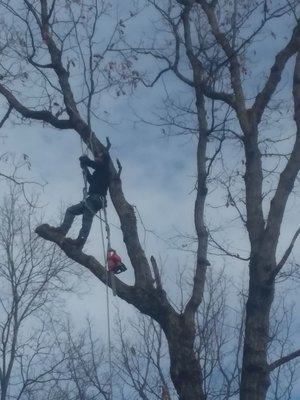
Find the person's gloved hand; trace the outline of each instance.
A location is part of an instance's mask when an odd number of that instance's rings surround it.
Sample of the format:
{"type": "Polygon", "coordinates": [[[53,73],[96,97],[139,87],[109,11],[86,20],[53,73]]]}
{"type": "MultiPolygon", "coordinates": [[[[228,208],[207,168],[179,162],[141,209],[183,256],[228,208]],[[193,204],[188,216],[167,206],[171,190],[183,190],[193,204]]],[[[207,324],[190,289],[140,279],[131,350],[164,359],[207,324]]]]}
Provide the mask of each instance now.
{"type": "Polygon", "coordinates": [[[80,164],[81,168],[84,168],[86,165],[87,159],[88,161],[88,157],[87,155],[83,155],[79,157],[80,164]]]}

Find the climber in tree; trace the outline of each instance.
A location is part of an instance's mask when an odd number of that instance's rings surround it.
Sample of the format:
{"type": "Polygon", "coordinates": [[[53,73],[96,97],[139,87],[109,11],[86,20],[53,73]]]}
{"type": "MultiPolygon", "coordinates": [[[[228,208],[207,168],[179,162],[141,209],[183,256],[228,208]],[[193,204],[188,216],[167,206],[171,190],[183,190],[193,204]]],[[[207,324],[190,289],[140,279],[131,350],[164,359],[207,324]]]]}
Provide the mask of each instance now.
{"type": "Polygon", "coordinates": [[[66,236],[74,220],[75,216],[82,215],[82,225],[77,239],[66,238],[67,242],[77,247],[82,248],[87,240],[92,224],[93,218],[98,211],[104,206],[106,206],[106,196],[110,181],[109,166],[109,156],[107,152],[97,151],[99,152],[94,152],[94,161],[85,155],[79,158],[81,167],[89,185],[88,194],[86,195],[84,200],[77,204],[70,206],[66,211],[63,222],[60,227],[51,229],[66,236]],[[89,170],[89,167],[95,170],[92,174],[89,170]]]}

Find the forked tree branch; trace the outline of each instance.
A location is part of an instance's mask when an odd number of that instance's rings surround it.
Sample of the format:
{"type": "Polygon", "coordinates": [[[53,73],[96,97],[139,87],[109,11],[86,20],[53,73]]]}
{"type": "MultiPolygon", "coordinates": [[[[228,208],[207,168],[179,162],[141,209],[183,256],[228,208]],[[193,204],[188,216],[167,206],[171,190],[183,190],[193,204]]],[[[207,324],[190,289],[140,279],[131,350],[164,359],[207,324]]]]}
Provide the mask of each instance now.
{"type": "Polygon", "coordinates": [[[283,69],[284,69],[289,59],[299,50],[300,44],[300,22],[299,20],[294,30],[290,40],[286,46],[276,55],[275,60],[271,68],[269,76],[262,90],[257,95],[254,103],[251,110],[252,114],[255,115],[257,123],[259,123],[261,119],[263,113],[270,100],[276,89],[281,79],[283,69]]]}
{"type": "Polygon", "coordinates": [[[0,92],[6,99],[11,107],[15,109],[22,117],[30,119],[42,121],[48,123],[54,127],[60,129],[72,129],[73,127],[70,119],[64,119],[62,120],[57,118],[50,112],[46,110],[39,110],[41,111],[32,110],[26,107],[21,103],[18,100],[3,84],[0,84],[0,92]]]}
{"type": "MultiPolygon", "coordinates": [[[[160,288],[156,288],[152,285],[144,286],[146,285],[136,284],[132,286],[126,284],[116,277],[115,278],[116,293],[120,298],[133,305],[139,310],[155,319],[157,322],[166,324],[165,316],[172,314],[177,315],[167,300],[166,295],[160,288]]],[[[41,237],[46,240],[56,243],[66,255],[69,258],[86,268],[98,279],[105,284],[112,288],[112,284],[109,276],[106,272],[105,267],[92,256],[83,253],[81,249],[71,245],[67,242],[62,234],[52,231],[48,224],[44,224],[37,227],[35,231],[41,237]]]]}
{"type": "MultiPolygon", "coordinates": [[[[46,240],[56,243],[69,258],[83,266],[89,270],[100,280],[105,284],[108,284],[111,289],[111,283],[110,279],[109,274],[106,273],[105,267],[92,256],[84,253],[78,248],[69,244],[68,242],[64,240],[64,236],[51,230],[48,224],[44,224],[36,227],[36,233],[41,237],[46,240]]],[[[132,295],[133,287],[128,286],[116,277],[116,284],[117,294],[122,298],[125,294],[125,299],[129,300],[132,295]]]]}
{"type": "Polygon", "coordinates": [[[300,51],[296,57],[296,61],[294,69],[293,88],[295,116],[295,121],[297,126],[296,137],[293,149],[289,158],[283,170],[280,175],[276,191],[270,203],[270,208],[266,228],[266,246],[268,241],[271,238],[275,246],[279,237],[281,224],[288,199],[292,191],[298,174],[300,169],[300,114],[299,110],[300,106],[300,51]]]}

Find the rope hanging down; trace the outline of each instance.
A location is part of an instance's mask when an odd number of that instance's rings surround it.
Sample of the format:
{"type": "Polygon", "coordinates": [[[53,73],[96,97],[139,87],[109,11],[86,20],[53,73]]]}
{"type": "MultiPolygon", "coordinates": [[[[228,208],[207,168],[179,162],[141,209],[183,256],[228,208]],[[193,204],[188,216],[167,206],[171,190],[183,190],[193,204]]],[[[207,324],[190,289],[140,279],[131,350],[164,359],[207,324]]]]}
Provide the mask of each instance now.
{"type": "MultiPolygon", "coordinates": [[[[110,232],[110,227],[108,222],[106,206],[107,206],[106,199],[103,195],[100,198],[102,205],[99,211],[99,216],[101,231],[104,262],[106,273],[106,296],[107,318],[108,347],[109,363],[109,368],[110,376],[109,380],[110,388],[110,399],[113,400],[112,367],[111,342],[111,332],[109,292],[109,288],[108,284],[110,279],[113,295],[116,296],[116,286],[114,274],[122,272],[126,270],[125,265],[121,262],[121,258],[117,254],[111,247],[110,232]],[[104,232],[102,224],[103,220],[101,217],[101,210],[103,210],[104,219],[105,227],[107,238],[107,252],[105,247],[104,232]]],[[[88,172],[86,167],[82,169],[84,183],[83,192],[83,200],[86,207],[89,207],[87,202],[88,192],[88,172]]],[[[86,148],[86,152],[84,152],[82,138],[81,140],[82,155],[88,154],[88,145],[86,148]]],[[[94,153],[90,139],[90,144],[93,155],[94,153]]],[[[89,210],[93,213],[95,211],[89,210]]]]}
{"type": "MultiPolygon", "coordinates": [[[[116,294],[116,290],[115,285],[114,274],[118,274],[127,270],[126,266],[123,264],[121,258],[112,247],[111,245],[110,232],[110,227],[108,222],[107,213],[106,207],[103,205],[102,209],[104,217],[105,228],[107,237],[107,245],[106,262],[106,266],[107,272],[111,273],[110,274],[113,293],[115,296],[116,294]]],[[[105,246],[103,246],[103,254],[105,251],[105,246]]],[[[102,202],[106,202],[104,198],[102,198],[102,202]]],[[[102,224],[102,221],[101,214],[100,215],[100,220],[102,224]]],[[[103,231],[102,225],[101,226],[101,230],[103,231]]]]}
{"type": "MultiPolygon", "coordinates": [[[[102,218],[100,218],[100,222],[101,234],[103,252],[104,258],[104,262],[106,273],[106,300],[107,314],[106,312],[107,318],[107,324],[108,344],[109,366],[109,372],[110,394],[111,400],[113,400],[113,394],[112,373],[112,365],[111,344],[111,329],[110,314],[109,297],[108,276],[107,257],[105,257],[105,249],[104,232],[102,222],[102,218]]],[[[108,243],[110,240],[108,235],[108,237],[108,243]]],[[[111,279],[112,277],[113,273],[112,275],[111,273],[111,279]]],[[[100,213],[101,209],[99,212],[100,213]]]]}

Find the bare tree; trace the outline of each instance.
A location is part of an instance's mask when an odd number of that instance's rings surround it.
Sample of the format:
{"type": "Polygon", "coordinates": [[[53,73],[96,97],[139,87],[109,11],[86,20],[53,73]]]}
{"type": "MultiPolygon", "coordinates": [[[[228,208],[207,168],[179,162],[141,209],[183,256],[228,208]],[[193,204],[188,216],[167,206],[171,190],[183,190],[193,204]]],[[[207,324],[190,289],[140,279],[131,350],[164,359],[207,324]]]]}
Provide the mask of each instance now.
{"type": "Polygon", "coordinates": [[[171,398],[171,392],[175,397],[175,391],[169,379],[168,373],[169,363],[167,345],[161,328],[150,318],[140,314],[135,318],[126,321],[118,314],[116,334],[115,336],[114,355],[115,359],[113,364],[118,378],[116,381],[124,398],[129,396],[133,399],[142,399],[146,400],[155,399],[161,399],[164,392],[171,398]]]}
{"type": "Polygon", "coordinates": [[[26,179],[24,176],[24,171],[28,172],[31,168],[31,163],[30,159],[28,155],[24,153],[19,157],[17,157],[12,153],[5,153],[0,156],[0,181],[9,181],[16,185],[20,187],[23,197],[30,203],[29,195],[27,193],[33,186],[42,188],[44,184],[26,179]]]}
{"type": "MultiPolygon", "coordinates": [[[[278,363],[268,363],[268,353],[270,313],[275,291],[275,279],[287,262],[299,233],[297,229],[288,248],[276,258],[282,223],[288,200],[292,194],[299,169],[299,139],[298,103],[299,41],[298,2],[277,2],[271,5],[266,2],[186,1],[167,1],[163,3],[148,1],[159,14],[163,23],[158,23],[157,32],[163,32],[162,38],[158,34],[153,42],[145,43],[145,39],[131,47],[135,54],[150,55],[161,64],[161,69],[153,80],[142,80],[146,86],[152,86],[163,73],[173,72],[180,81],[191,88],[191,100],[186,107],[172,99],[173,113],[166,116],[164,126],[168,123],[171,128],[197,135],[197,193],[195,207],[195,219],[197,251],[197,264],[192,295],[182,315],[189,315],[191,301],[196,300],[194,312],[202,301],[205,276],[204,263],[207,257],[208,229],[204,221],[204,210],[209,185],[214,189],[214,183],[225,185],[226,193],[226,206],[235,209],[235,215],[247,229],[249,240],[249,251],[244,251],[245,256],[239,254],[229,240],[222,243],[214,238],[212,226],[210,235],[214,246],[220,251],[241,261],[249,261],[249,288],[247,296],[242,368],[239,392],[241,399],[265,399],[270,383],[270,372],[278,363]],[[269,56],[263,79],[257,78],[257,89],[253,87],[251,64],[258,40],[265,40],[269,32],[275,37],[274,28],[278,18],[289,20],[294,25],[282,40],[281,49],[269,56]],[[291,121],[292,128],[284,137],[281,133],[280,121],[276,126],[277,132],[267,124],[272,119],[274,125],[278,120],[277,115],[282,113],[278,105],[281,100],[291,121]],[[292,89],[282,100],[278,92],[282,77],[290,71],[288,64],[292,59],[294,63],[292,89]],[[244,153],[238,152],[236,164],[226,152],[225,144],[230,141],[243,148],[244,153]],[[197,129],[191,130],[182,115],[195,115],[197,129]],[[288,146],[279,147],[282,140],[288,141],[288,146]],[[294,108],[294,115],[288,113],[288,106],[294,108]],[[249,30],[248,21],[252,24],[249,30]]],[[[279,358],[283,363],[300,355],[297,349],[288,356],[279,358]]],[[[176,387],[176,374],[174,370],[173,379],[176,387]]],[[[198,382],[202,378],[198,370],[198,382]]]]}
{"type": "MultiPolygon", "coordinates": [[[[72,290],[71,270],[67,267],[71,263],[52,246],[48,246],[33,234],[33,228],[36,223],[34,215],[35,208],[22,198],[22,189],[17,185],[11,184],[7,195],[3,197],[0,207],[0,252],[1,256],[0,267],[0,307],[1,311],[0,315],[0,400],[11,398],[20,399],[27,393],[32,392],[34,387],[48,378],[53,370],[62,360],[53,360],[52,353],[55,346],[55,338],[51,339],[47,325],[50,303],[54,312],[55,307],[55,300],[60,290],[72,290]],[[66,273],[68,277],[69,285],[62,283],[66,273]]],[[[5,189],[1,184],[3,194],[5,189]]]]}
{"type": "Polygon", "coordinates": [[[271,384],[269,396],[270,399],[286,399],[288,400],[293,398],[293,389],[299,377],[299,359],[293,351],[295,347],[294,343],[295,339],[294,325],[295,319],[295,304],[286,303],[285,289],[275,301],[272,309],[270,335],[269,352],[269,359],[276,360],[275,363],[270,363],[271,375],[271,384]],[[289,360],[285,359],[288,354],[289,360]]]}
{"type": "MultiPolygon", "coordinates": [[[[117,54],[125,55],[125,62],[105,62],[108,51],[117,48],[116,33],[124,37],[124,21],[118,20],[105,46],[95,53],[95,39],[101,33],[97,26],[105,2],[26,0],[22,2],[0,1],[1,6],[8,12],[13,23],[13,46],[4,47],[2,59],[3,81],[0,85],[0,92],[12,110],[11,114],[49,124],[58,129],[71,129],[77,132],[85,143],[92,148],[103,148],[104,144],[97,139],[91,128],[91,117],[96,93],[113,84],[120,89],[128,78],[134,86],[139,81],[152,87],[164,73],[174,73],[192,96],[186,111],[194,116],[196,124],[192,131],[197,140],[196,167],[197,171],[194,216],[195,227],[196,263],[190,267],[193,272],[192,285],[188,299],[180,310],[170,302],[162,284],[155,259],[147,260],[139,240],[134,207],[127,202],[123,194],[120,172],[110,165],[113,178],[110,187],[110,195],[119,217],[124,240],[135,275],[135,283],[131,287],[116,279],[116,294],[159,323],[167,339],[172,381],[181,400],[206,399],[203,369],[195,351],[196,327],[196,315],[203,300],[206,272],[208,266],[209,234],[214,237],[205,220],[208,191],[220,182],[226,189],[226,204],[234,209],[243,229],[247,228],[248,244],[243,256],[217,239],[213,243],[220,250],[249,265],[249,286],[247,295],[242,363],[239,390],[240,400],[265,400],[270,383],[270,372],[284,363],[298,356],[298,350],[269,362],[268,357],[268,346],[270,339],[270,313],[275,291],[275,279],[287,262],[300,231],[296,231],[289,247],[278,256],[278,242],[287,203],[292,193],[300,167],[299,112],[299,48],[300,32],[297,1],[288,2],[205,0],[147,1],[159,15],[158,32],[164,32],[162,45],[157,38],[146,44],[144,39],[132,48],[119,46],[117,54]],[[287,28],[277,48],[268,58],[269,63],[254,86],[251,71],[251,62],[258,40],[265,40],[265,45],[269,46],[280,19],[287,28]],[[283,141],[280,124],[276,126],[281,78],[293,64],[293,80],[284,99],[294,112],[287,114],[291,122],[286,140],[287,146],[280,152],[275,146],[283,141]],[[160,69],[151,82],[141,78],[145,74],[134,71],[130,61],[140,53],[154,57],[160,69]],[[32,85],[32,79],[38,94],[30,98],[25,90],[18,94],[20,80],[27,87],[32,85]],[[232,143],[237,151],[239,164],[233,163],[231,154],[225,151],[227,143],[232,143]],[[77,76],[80,67],[84,78],[84,89],[79,92],[77,76]],[[72,56],[74,46],[79,44],[80,62],[78,66],[72,56]],[[105,76],[105,83],[97,86],[96,76],[105,76]],[[82,23],[82,18],[92,23],[87,25],[82,23]],[[11,64],[12,56],[19,62],[11,64]],[[271,130],[268,123],[271,118],[273,125],[271,130]]],[[[70,247],[44,225],[36,229],[39,235],[58,244],[67,255],[88,269],[103,282],[108,281],[105,269],[96,259],[70,247]]],[[[172,124],[185,129],[175,114],[172,124]]]]}
{"type": "MultiPolygon", "coordinates": [[[[230,282],[224,269],[216,273],[209,270],[206,278],[206,288],[203,299],[196,316],[196,326],[195,349],[203,370],[205,393],[209,399],[220,399],[228,400],[237,397],[239,392],[243,345],[246,304],[246,292],[244,288],[238,290],[240,303],[231,302],[237,290],[235,286],[237,282],[230,282]]],[[[168,379],[167,371],[169,366],[167,343],[160,328],[153,320],[140,314],[126,320],[118,313],[117,328],[113,347],[115,356],[114,367],[115,374],[114,385],[122,388],[124,393],[123,398],[161,399],[164,393],[168,393],[168,399],[178,399],[172,383],[168,379]]],[[[293,342],[296,337],[296,327],[293,323],[296,317],[295,309],[290,304],[286,305],[286,296],[281,292],[272,310],[269,349],[268,353],[270,358],[280,361],[285,354],[293,354],[293,342]]],[[[272,383],[268,399],[288,400],[292,398],[293,388],[298,376],[297,369],[300,361],[292,356],[290,362],[284,362],[280,365],[270,365],[272,383]]],[[[188,283],[181,282],[181,289],[188,283]]]]}
{"type": "Polygon", "coordinates": [[[57,350],[55,355],[58,360],[65,358],[52,372],[51,377],[40,389],[39,396],[51,400],[67,399],[90,400],[96,398],[107,400],[111,399],[111,379],[107,351],[104,346],[100,342],[99,338],[95,339],[94,337],[96,330],[88,318],[84,327],[79,333],[70,321],[66,322],[56,323],[53,328],[56,333],[56,346],[57,350]]]}

